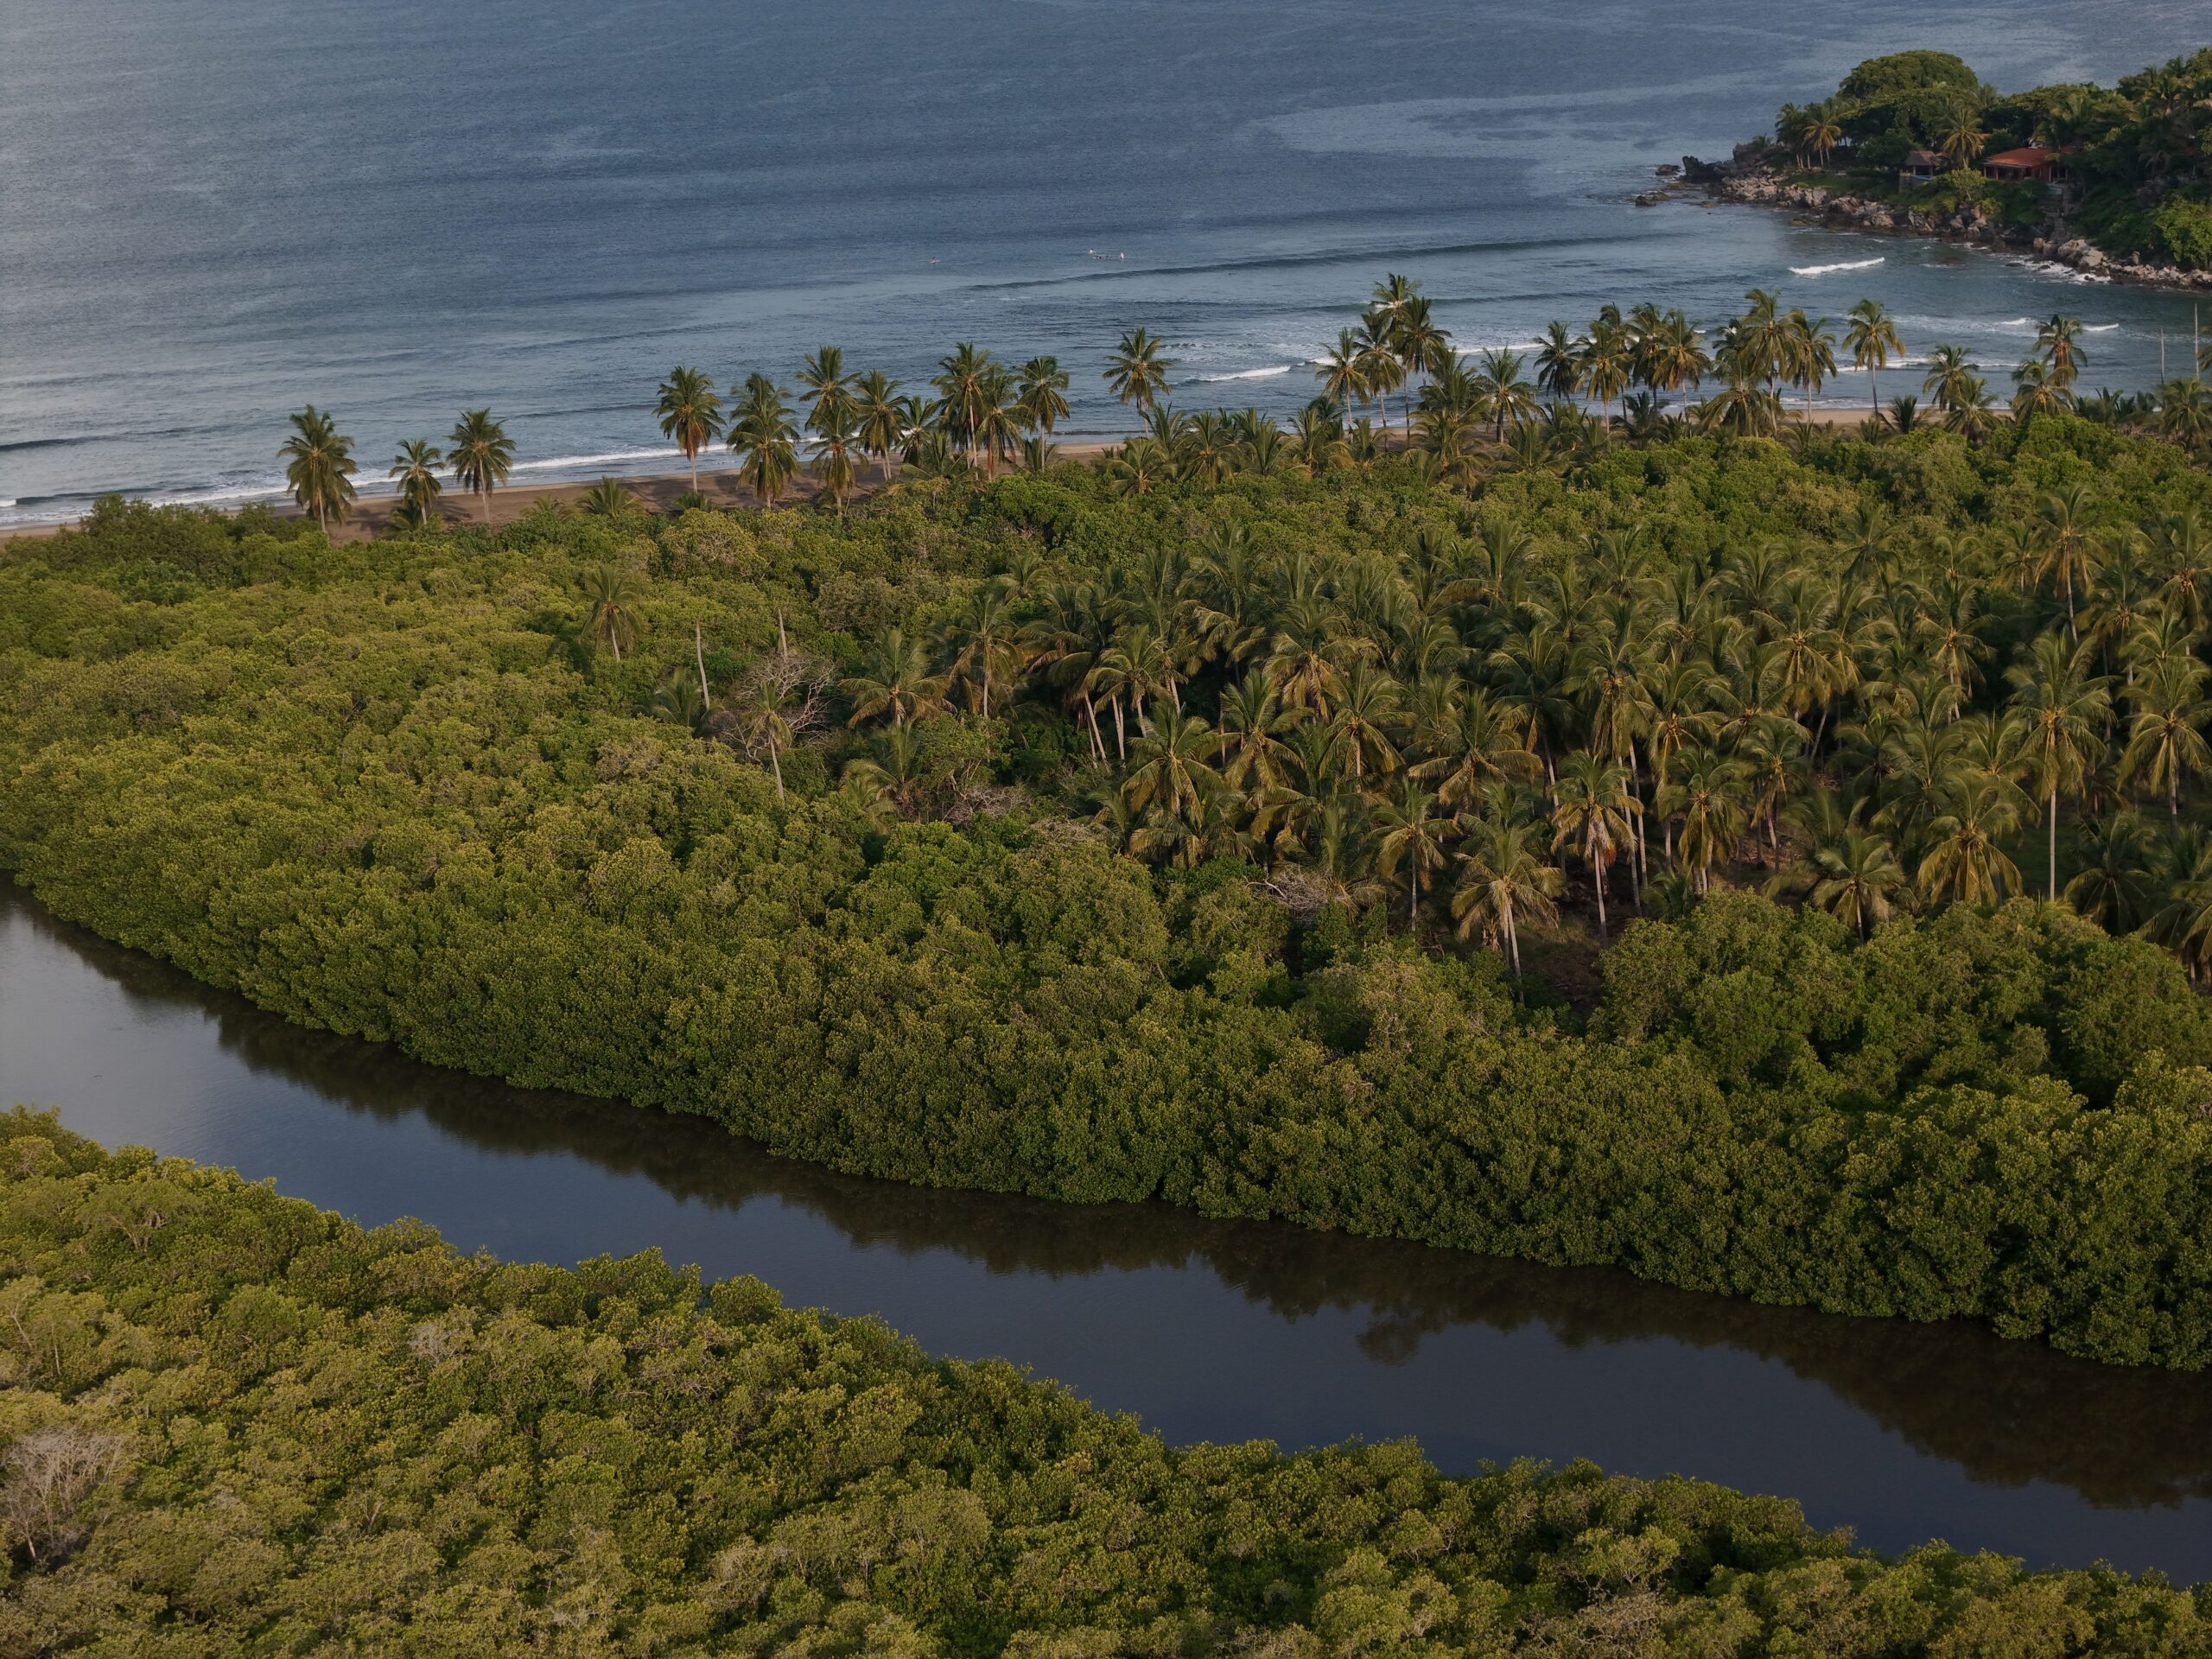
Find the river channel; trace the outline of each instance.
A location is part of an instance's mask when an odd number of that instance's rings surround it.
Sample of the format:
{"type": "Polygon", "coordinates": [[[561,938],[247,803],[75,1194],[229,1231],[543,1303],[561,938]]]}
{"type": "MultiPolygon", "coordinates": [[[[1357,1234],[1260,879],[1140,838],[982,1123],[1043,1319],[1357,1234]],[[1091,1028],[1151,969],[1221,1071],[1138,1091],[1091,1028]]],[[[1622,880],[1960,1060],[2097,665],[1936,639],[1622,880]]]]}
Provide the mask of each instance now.
{"type": "Polygon", "coordinates": [[[378,1046],[301,1029],[54,918],[0,877],[0,1101],[54,1106],[77,1132],[225,1166],[370,1224],[417,1216],[462,1248],[558,1262],[654,1247],[714,1276],[754,1274],[794,1304],[882,1318],[938,1353],[1010,1357],[1180,1442],[1268,1438],[1291,1448],[1347,1438],[1414,1438],[1447,1471],[1525,1455],[1645,1476],[1680,1473],[1800,1500],[1810,1521],[1891,1551],[1933,1537],[2048,1563],[2160,1568],[2186,1583],[2212,1576],[2212,1377],[2100,1366],[1966,1326],[1859,1320],[1675,1291],[1609,1270],[1555,1268],[1265,1224],[1211,1222],[1163,1205],[1071,1206],[853,1179],[772,1157],[708,1124],[611,1103],[513,1089],[416,1064],[378,1046]]]}

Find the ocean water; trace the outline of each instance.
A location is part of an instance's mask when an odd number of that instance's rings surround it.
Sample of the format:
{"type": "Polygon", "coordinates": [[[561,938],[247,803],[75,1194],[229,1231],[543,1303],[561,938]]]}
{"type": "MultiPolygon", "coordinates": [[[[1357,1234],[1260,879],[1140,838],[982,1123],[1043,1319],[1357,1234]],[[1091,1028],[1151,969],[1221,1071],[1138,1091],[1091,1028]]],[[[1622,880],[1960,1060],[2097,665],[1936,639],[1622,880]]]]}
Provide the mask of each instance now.
{"type": "MultiPolygon", "coordinates": [[[[728,381],[764,367],[787,382],[804,352],[827,342],[912,385],[963,339],[1019,359],[1052,351],[1076,376],[1072,432],[1113,433],[1128,423],[1098,378],[1101,357],[1122,328],[1142,324],[1171,342],[1179,404],[1294,409],[1313,393],[1311,362],[1386,270],[1415,276],[1464,347],[1527,343],[1548,320],[1649,300],[1718,320],[1755,283],[1827,315],[1870,294],[1893,308],[1914,357],[1942,340],[1967,345],[1999,382],[2041,317],[2063,309],[2090,324],[2088,381],[2135,387],[2186,359],[2190,299],[2091,283],[2021,260],[1798,226],[1774,212],[1693,202],[1635,208],[1653,166],[1767,130],[1777,103],[1820,96],[1863,56],[1914,45],[1956,49],[1995,85],[2110,78],[2212,39],[2202,6],[2171,0],[1780,9],[1745,0],[1478,6],[1434,0],[827,0],[791,11],[688,0],[486,0],[461,10],[421,0],[315,7],[262,0],[10,0],[0,12],[0,523],[66,519],[111,489],[165,500],[232,502],[277,489],[286,412],[310,400],[336,412],[373,486],[400,440],[442,436],[461,407],[490,404],[518,443],[516,485],[671,467],[649,411],[658,378],[682,361],[728,381]]],[[[1846,375],[1828,398],[1863,401],[1865,385],[1846,375]]]]}

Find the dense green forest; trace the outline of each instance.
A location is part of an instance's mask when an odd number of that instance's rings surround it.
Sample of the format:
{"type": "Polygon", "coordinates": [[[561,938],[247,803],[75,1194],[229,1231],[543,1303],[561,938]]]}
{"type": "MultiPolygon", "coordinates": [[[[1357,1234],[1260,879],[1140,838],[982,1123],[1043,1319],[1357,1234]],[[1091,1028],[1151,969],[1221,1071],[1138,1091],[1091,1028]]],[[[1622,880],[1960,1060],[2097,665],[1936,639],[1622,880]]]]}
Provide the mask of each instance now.
{"type": "Polygon", "coordinates": [[[1955,432],[1618,442],[1572,470],[1495,471],[1471,500],[1403,456],[1330,471],[1185,474],[1140,493],[1108,464],[899,483],[856,507],[741,514],[538,512],[514,526],[332,545],[303,521],[105,505],[79,531],[14,546],[0,576],[0,857],[57,911],[293,1017],[480,1072],[705,1114],[784,1153],[875,1175],[1093,1200],[1145,1198],[1565,1262],[1614,1262],[1674,1284],[1866,1314],[1976,1318],[2102,1359],[2201,1368],[2212,1356],[2212,1022],[2189,983],[2212,938],[2212,864],[2194,790],[2203,763],[2204,478],[2179,451],[2056,413],[1972,443],[1955,432]]]}
{"type": "Polygon", "coordinates": [[[1985,84],[1966,62],[1949,53],[1910,50],[1859,64],[1829,98],[1808,106],[1784,105],[1777,116],[1777,136],[1805,162],[1859,174],[1861,184],[1878,194],[1910,150],[1938,152],[1951,168],[1938,183],[1946,198],[1996,208],[2025,223],[2040,219],[2047,209],[2037,189],[1992,184],[1975,170],[1983,156],[2033,144],[2063,151],[2076,199],[2071,215],[2107,251],[2126,256],[2149,254],[2190,269],[2212,268],[2212,46],[2120,79],[2114,87],[2065,82],[2007,94],[1985,84]]]}
{"type": "Polygon", "coordinates": [[[1436,1655],[2202,1656],[2212,1652],[2212,1594],[2101,1569],[2044,1573],[1932,1544],[1888,1561],[1808,1528],[1793,1504],[1678,1479],[1643,1481],[1527,1466],[1446,1480],[1403,1443],[1281,1454],[1267,1443],[1176,1449],[1001,1363],[935,1362],[879,1324],[788,1311],[756,1280],[705,1284],[651,1254],[562,1268],[459,1255],[417,1223],[366,1230],[224,1171],[99,1147],[21,1109],[0,1120],[0,1649],[11,1654],[253,1654],[924,1656],[1436,1655]]]}

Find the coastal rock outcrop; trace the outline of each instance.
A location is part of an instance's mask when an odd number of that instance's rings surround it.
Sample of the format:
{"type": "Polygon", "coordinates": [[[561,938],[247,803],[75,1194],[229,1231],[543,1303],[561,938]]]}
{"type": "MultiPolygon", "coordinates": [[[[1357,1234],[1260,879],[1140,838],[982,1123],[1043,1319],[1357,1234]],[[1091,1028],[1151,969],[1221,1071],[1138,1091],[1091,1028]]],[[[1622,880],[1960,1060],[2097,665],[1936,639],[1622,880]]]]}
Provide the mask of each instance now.
{"type": "Polygon", "coordinates": [[[1964,207],[1945,213],[1895,207],[1821,186],[1795,181],[1775,175],[1763,159],[1749,168],[1739,166],[1747,147],[1740,146],[1730,162],[1713,163],[1684,157],[1682,181],[1701,186],[1715,198],[1809,213],[1832,227],[1950,240],[2002,251],[2029,252],[2096,279],[2141,285],[2212,290],[2212,270],[2190,270],[2163,263],[2114,258],[2082,237],[2066,235],[2061,226],[2050,226],[2040,233],[2030,226],[2004,224],[1980,207],[1964,207]]]}

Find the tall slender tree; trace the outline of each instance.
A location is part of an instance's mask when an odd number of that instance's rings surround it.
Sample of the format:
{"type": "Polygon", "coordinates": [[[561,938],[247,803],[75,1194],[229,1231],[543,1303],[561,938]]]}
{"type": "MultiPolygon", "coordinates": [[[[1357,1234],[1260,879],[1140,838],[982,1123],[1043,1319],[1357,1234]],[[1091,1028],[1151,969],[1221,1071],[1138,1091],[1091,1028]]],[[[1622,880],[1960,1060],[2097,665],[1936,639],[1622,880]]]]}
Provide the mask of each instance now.
{"type": "Polygon", "coordinates": [[[352,478],[357,467],[351,456],[353,438],[337,432],[330,416],[310,404],[289,417],[294,434],[280,447],[280,455],[287,460],[286,481],[301,509],[313,514],[327,535],[332,514],[342,517],[357,496],[352,478]]]}
{"type": "Polygon", "coordinates": [[[463,411],[448,440],[448,457],[457,479],[478,496],[482,521],[489,526],[491,496],[497,486],[505,482],[512,472],[515,446],[500,423],[493,419],[488,408],[463,411]]]}
{"type": "Polygon", "coordinates": [[[662,433],[674,442],[687,461],[693,493],[698,490],[697,455],[721,434],[722,429],[722,404],[711,378],[695,367],[677,365],[659,385],[655,411],[662,433]]]}

